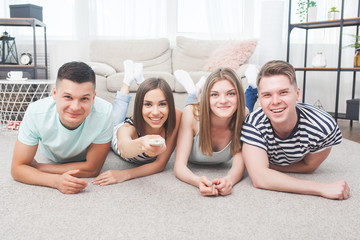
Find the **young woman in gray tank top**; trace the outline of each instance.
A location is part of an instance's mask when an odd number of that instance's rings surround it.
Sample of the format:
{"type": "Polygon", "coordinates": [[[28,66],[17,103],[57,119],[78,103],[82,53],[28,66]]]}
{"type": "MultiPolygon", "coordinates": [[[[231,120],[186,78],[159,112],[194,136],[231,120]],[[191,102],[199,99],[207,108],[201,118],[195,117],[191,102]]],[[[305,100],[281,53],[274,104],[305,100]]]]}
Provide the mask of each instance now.
{"type": "MultiPolygon", "coordinates": [[[[232,191],[232,187],[242,178],[244,170],[244,165],[241,152],[240,135],[243,122],[247,113],[245,109],[245,101],[244,92],[237,74],[232,70],[228,68],[222,68],[216,70],[209,75],[204,85],[199,103],[193,103],[186,106],[183,113],[178,134],[174,170],[176,177],[185,182],[198,187],[203,196],[229,195],[232,191]],[[188,162],[196,164],[211,165],[222,163],[231,160],[233,165],[226,176],[210,180],[205,176],[198,176],[191,171],[188,166],[188,162]]],[[[175,76],[188,92],[190,100],[195,98],[198,91],[195,86],[190,77],[186,72],[180,70],[175,72],[175,76]]],[[[201,85],[196,85],[201,89],[201,85]]]]}

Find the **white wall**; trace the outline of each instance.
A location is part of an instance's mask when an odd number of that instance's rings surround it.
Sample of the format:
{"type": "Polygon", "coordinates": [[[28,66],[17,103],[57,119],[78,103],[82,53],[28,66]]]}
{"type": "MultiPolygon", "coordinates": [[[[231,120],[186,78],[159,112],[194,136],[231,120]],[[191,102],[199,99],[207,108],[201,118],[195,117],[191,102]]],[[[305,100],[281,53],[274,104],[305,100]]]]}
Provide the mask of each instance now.
{"type": "MultiPolygon", "coordinates": [[[[269,60],[276,59],[281,59],[286,60],[286,44],[287,34],[288,4],[288,0],[245,0],[243,12],[245,16],[244,29],[245,35],[240,37],[249,38],[254,37],[259,39],[259,44],[254,54],[251,58],[251,62],[261,65],[269,60]]],[[[58,39],[48,36],[48,46],[50,69],[50,78],[56,78],[57,69],[65,62],[76,60],[83,61],[89,61],[89,44],[91,40],[88,33],[89,25],[89,17],[84,7],[88,4],[86,0],[76,1],[77,8],[83,10],[76,17],[79,21],[75,23],[76,27],[76,40],[64,40],[58,39]]],[[[306,97],[306,102],[312,104],[319,99],[327,111],[334,111],[335,107],[335,98],[336,74],[331,72],[308,72],[307,78],[306,97]]],[[[311,62],[312,57],[319,49],[324,52],[328,60],[328,66],[336,66],[338,44],[323,44],[315,41],[309,45],[308,62],[311,62]]],[[[340,112],[345,112],[346,100],[351,98],[352,73],[342,73],[340,96],[340,112]]],[[[294,41],[292,45],[290,62],[296,67],[302,66],[303,62],[303,45],[298,41],[294,41]]],[[[343,66],[351,67],[353,60],[353,49],[343,49],[343,66]]],[[[356,15],[356,9],[350,6],[357,6],[357,0],[345,0],[347,4],[346,13],[350,16],[356,15]]],[[[175,38],[176,34],[175,28],[176,24],[175,18],[171,18],[169,22],[169,39],[173,42],[175,38]]],[[[17,43],[18,49],[31,43],[29,39],[22,41],[17,37],[17,43]]],[[[359,77],[357,77],[357,82],[356,97],[360,97],[360,88],[359,77]]],[[[168,11],[173,11],[176,6],[176,1],[170,1],[169,7],[168,11]]],[[[299,86],[302,88],[302,74],[298,73],[299,86]]],[[[3,17],[8,17],[8,12],[3,9],[3,17]]],[[[330,39],[337,36],[336,34],[325,37],[330,39]]],[[[293,4],[297,3],[293,0],[293,4]]]]}

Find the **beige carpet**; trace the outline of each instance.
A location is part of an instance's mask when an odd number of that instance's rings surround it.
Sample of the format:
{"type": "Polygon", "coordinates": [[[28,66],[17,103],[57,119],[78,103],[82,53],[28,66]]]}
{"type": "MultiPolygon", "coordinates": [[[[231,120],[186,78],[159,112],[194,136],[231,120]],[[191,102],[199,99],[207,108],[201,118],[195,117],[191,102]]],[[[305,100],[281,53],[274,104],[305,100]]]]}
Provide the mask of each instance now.
{"type": "MultiPolygon", "coordinates": [[[[360,144],[345,139],[340,146],[334,147],[328,159],[313,175],[297,175],[302,178],[325,182],[346,179],[351,187],[351,198],[345,201],[328,200],[320,197],[259,190],[252,187],[249,177],[245,176],[243,180],[234,187],[232,195],[225,197],[202,197],[197,188],[188,185],[175,178],[172,170],[174,158],[172,158],[163,173],[133,180],[120,184],[103,187],[90,185],[82,192],[75,195],[65,195],[54,189],[23,184],[13,180],[10,175],[10,167],[15,137],[0,135],[1,156],[0,185],[0,239],[7,239],[360,239],[360,233],[360,158],[360,144]]],[[[216,167],[206,167],[190,166],[196,174],[205,175],[211,178],[225,175],[230,165],[226,164],[216,167]]],[[[103,170],[114,168],[121,169],[132,167],[132,165],[122,162],[110,151],[103,170]]]]}

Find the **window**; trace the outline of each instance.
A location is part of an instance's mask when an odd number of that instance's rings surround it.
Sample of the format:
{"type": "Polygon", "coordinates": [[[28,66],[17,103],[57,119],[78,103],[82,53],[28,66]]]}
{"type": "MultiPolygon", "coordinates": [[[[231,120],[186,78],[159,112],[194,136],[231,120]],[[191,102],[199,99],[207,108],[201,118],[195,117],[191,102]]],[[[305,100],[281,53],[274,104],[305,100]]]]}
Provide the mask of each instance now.
{"type": "Polygon", "coordinates": [[[177,32],[204,33],[209,32],[208,23],[206,17],[206,5],[205,0],[199,0],[195,1],[191,0],[179,0],[177,6],[177,32]]]}
{"type": "Polygon", "coordinates": [[[238,37],[243,30],[243,1],[235,0],[195,0],[197,1],[189,0],[179,0],[177,3],[177,33],[204,33],[210,35],[221,35],[227,37],[238,37]]]}
{"type": "Polygon", "coordinates": [[[91,16],[94,16],[91,21],[91,35],[112,37],[113,36],[128,37],[132,38],[137,37],[166,37],[167,23],[167,0],[110,0],[93,0],[90,6],[90,10],[91,16]]]}

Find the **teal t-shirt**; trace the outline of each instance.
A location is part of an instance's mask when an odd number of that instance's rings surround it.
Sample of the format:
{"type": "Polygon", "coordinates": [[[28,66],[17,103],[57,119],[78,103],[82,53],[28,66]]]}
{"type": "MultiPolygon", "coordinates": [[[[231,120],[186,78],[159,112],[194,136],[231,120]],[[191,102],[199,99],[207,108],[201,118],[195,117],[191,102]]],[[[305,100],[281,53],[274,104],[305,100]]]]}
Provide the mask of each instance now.
{"type": "Polygon", "coordinates": [[[20,128],[18,138],[21,143],[28,145],[35,145],[39,144],[39,148],[46,157],[56,162],[62,163],[86,160],[87,147],[91,144],[103,144],[111,141],[113,125],[112,120],[112,105],[108,102],[96,96],[90,113],[82,124],[78,128],[71,130],[64,127],[60,122],[58,113],[56,109],[56,101],[51,97],[47,97],[30,104],[26,112],[20,128]]]}

